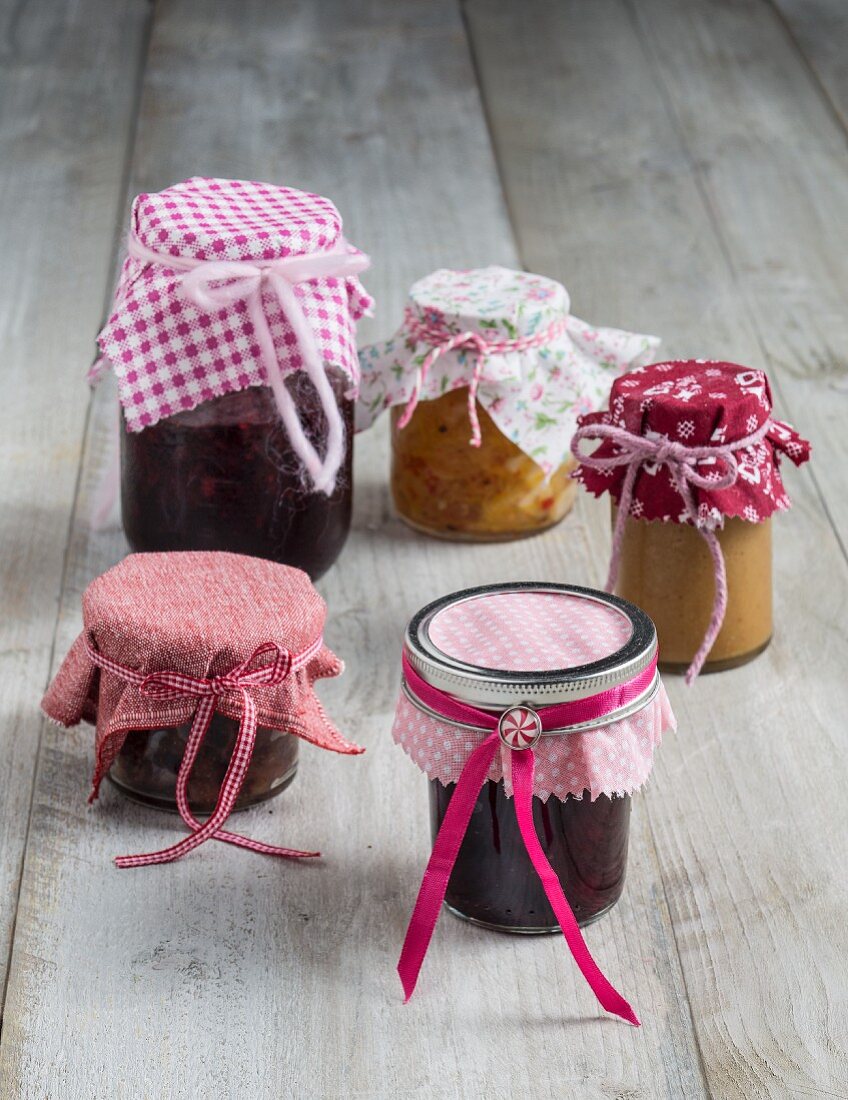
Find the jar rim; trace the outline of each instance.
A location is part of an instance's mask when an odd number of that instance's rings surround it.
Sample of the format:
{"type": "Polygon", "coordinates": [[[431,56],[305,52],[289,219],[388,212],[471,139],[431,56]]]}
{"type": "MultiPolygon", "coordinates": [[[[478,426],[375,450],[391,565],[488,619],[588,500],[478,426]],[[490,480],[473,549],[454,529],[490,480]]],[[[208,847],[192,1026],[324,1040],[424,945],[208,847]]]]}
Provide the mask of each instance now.
{"type": "Polygon", "coordinates": [[[522,703],[549,705],[580,700],[627,682],[648,668],[656,656],[657,640],[654,624],[644,611],[620,597],[584,586],[528,581],[477,586],[446,595],[425,606],[413,616],[406,630],[404,649],[410,664],[425,681],[463,701],[483,707],[501,708],[522,703]],[[631,626],[630,636],[617,650],[593,662],[556,669],[516,671],[472,664],[451,656],[438,647],[430,637],[430,629],[437,615],[449,607],[479,598],[509,593],[535,593],[577,597],[600,603],[624,616],[631,626]]]}

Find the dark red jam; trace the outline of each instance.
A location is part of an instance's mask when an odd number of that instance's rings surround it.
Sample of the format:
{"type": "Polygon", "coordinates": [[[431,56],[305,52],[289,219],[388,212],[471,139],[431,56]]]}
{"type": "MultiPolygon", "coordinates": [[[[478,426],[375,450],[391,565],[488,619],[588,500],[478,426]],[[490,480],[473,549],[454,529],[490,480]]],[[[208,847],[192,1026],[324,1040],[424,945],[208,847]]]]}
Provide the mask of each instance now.
{"type": "MultiPolygon", "coordinates": [[[[333,387],[346,429],[346,455],[332,496],[314,492],[305,484],[299,460],[292,450],[271,390],[258,386],[212,399],[189,411],[178,413],[138,432],[122,432],[122,507],[124,531],[133,551],[224,550],[268,559],[304,569],[314,581],[334,563],[348,535],[352,506],[352,462],[353,402],[343,396],[349,384],[341,371],[328,369],[327,375],[333,387]]],[[[322,454],[326,437],[326,417],[314,387],[305,372],[295,372],[286,380],[308,437],[322,454]]]]}
{"type": "MultiPolygon", "coordinates": [[[[512,798],[506,798],[503,782],[487,781],[480,792],[449,883],[445,901],[457,914],[475,922],[505,930],[533,932],[554,931],[559,925],[521,838],[512,798]]],[[[610,909],[621,896],[625,877],[629,833],[630,795],[609,797],[602,795],[591,801],[587,790],[582,799],[568,797],[563,801],[552,796],[546,801],[533,797],[533,815],[537,834],[579,924],[588,924],[610,909]]],[[[430,802],[433,837],[437,833],[456,785],[430,780],[430,802]]]]}
{"type": "MultiPolygon", "coordinates": [[[[164,809],[176,810],[176,780],[190,730],[190,725],[163,729],[130,731],[109,773],[109,778],[124,793],[135,800],[164,809]]],[[[241,809],[280,794],[291,782],[297,769],[299,738],[289,733],[258,727],[254,750],[235,808],[241,809]]],[[[213,716],[191,773],[187,791],[190,808],[196,813],[207,814],[214,810],[235,743],[240,724],[217,711],[213,716]]]]}

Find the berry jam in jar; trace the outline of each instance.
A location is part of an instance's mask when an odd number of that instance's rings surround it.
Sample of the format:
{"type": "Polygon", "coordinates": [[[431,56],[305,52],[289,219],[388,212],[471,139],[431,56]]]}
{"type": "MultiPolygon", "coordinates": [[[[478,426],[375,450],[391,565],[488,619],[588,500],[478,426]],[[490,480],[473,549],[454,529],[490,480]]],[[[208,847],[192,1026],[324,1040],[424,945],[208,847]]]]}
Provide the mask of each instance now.
{"type": "MultiPolygon", "coordinates": [[[[154,730],[134,730],[129,732],[108,774],[113,785],[132,800],[163,809],[177,811],[176,784],[191,726],[191,724],[154,730]]],[[[299,739],[288,732],[257,727],[251,760],[234,806],[235,810],[246,808],[282,793],[294,779],[297,768],[299,739]]],[[[237,721],[218,712],[214,714],[195,761],[187,786],[188,801],[194,813],[209,814],[214,810],[235,747],[239,726],[237,721]]]]}
{"type": "MultiPolygon", "coordinates": [[[[291,446],[271,389],[256,386],[207,401],[191,410],[162,419],[139,432],[122,432],[122,508],[124,529],[133,551],[224,550],[268,559],[303,569],[314,580],[324,574],[336,560],[348,535],[352,508],[352,469],[353,403],[344,396],[349,382],[340,370],[326,369],[345,427],[345,454],[331,494],[313,491],[291,446]]],[[[299,371],[286,380],[308,439],[316,447],[327,432],[326,416],[310,378],[299,371]]]]}
{"type": "MultiPolygon", "coordinates": [[[[534,872],[520,833],[511,797],[507,798],[503,781],[487,780],[476,802],[445,896],[447,909],[471,922],[505,931],[530,933],[558,931],[558,922],[538,876],[534,872]]],[[[631,796],[600,794],[593,802],[587,790],[579,797],[532,799],[535,829],[549,862],[554,866],[578,924],[588,924],[605,914],[618,900],[623,890],[627,861],[631,796]]],[[[431,825],[434,839],[438,834],[456,785],[430,780],[431,825]]]]}
{"type": "Polygon", "coordinates": [[[526,582],[483,587],[449,595],[419,611],[407,629],[403,659],[403,689],[394,724],[394,737],[429,778],[434,860],[446,877],[444,902],[452,914],[496,930],[529,933],[557,931],[562,925],[542,867],[546,861],[578,926],[591,923],[612,908],[622,894],[626,872],[632,792],[643,785],[651,770],[654,748],[674,720],[658,671],[655,626],[643,611],[619,597],[575,586],[526,582]]]}

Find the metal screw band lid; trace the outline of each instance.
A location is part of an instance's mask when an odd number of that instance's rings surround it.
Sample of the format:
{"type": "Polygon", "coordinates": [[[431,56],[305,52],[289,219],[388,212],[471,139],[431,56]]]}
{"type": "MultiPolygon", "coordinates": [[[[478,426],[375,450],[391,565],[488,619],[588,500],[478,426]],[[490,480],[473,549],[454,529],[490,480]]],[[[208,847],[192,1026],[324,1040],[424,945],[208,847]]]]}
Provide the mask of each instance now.
{"type": "Polygon", "coordinates": [[[412,666],[425,681],[464,702],[497,710],[526,703],[536,706],[546,706],[583,699],[629,681],[640,674],[653,662],[658,646],[653,622],[641,609],[617,596],[580,586],[539,582],[513,582],[472,588],[446,595],[421,609],[410,622],[405,635],[405,652],[412,666]],[[618,631],[625,640],[613,651],[597,660],[561,668],[529,669],[509,669],[485,667],[446,652],[433,638],[434,628],[441,613],[476,600],[496,598],[486,606],[490,614],[495,611],[498,596],[509,594],[533,593],[574,597],[599,604],[624,620],[624,628],[618,631]]]}

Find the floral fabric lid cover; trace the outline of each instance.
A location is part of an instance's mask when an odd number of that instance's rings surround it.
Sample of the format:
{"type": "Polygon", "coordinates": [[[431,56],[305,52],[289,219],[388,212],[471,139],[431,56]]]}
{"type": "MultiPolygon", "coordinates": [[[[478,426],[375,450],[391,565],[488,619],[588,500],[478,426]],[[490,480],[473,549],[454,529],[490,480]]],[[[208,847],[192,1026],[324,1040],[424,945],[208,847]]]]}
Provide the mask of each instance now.
{"type": "Polygon", "coordinates": [[[574,451],[583,460],[575,475],[596,497],[608,492],[619,503],[630,466],[634,466],[629,512],[640,519],[691,522],[680,488],[691,494],[700,524],[720,525],[725,517],[739,517],[755,523],[791,506],[778,469],[782,454],[798,466],[810,459],[811,445],[791,426],[772,417],[773,402],[768,378],[763,371],[727,362],[707,360],[686,360],[653,364],[632,370],[614,381],[607,410],[582,417],[574,451]],[[602,441],[589,457],[576,446],[582,438],[602,441]]]}
{"type": "Polygon", "coordinates": [[[356,427],[367,428],[384,408],[438,398],[451,390],[475,385],[477,398],[500,430],[549,474],[568,457],[569,444],[578,416],[598,408],[606,399],[612,380],[622,371],[651,360],[660,339],[609,328],[596,328],[570,315],[570,298],[562,284],[542,276],[496,266],[466,271],[440,269],[412,285],[403,324],[393,339],[360,350],[361,383],[356,427]]]}

